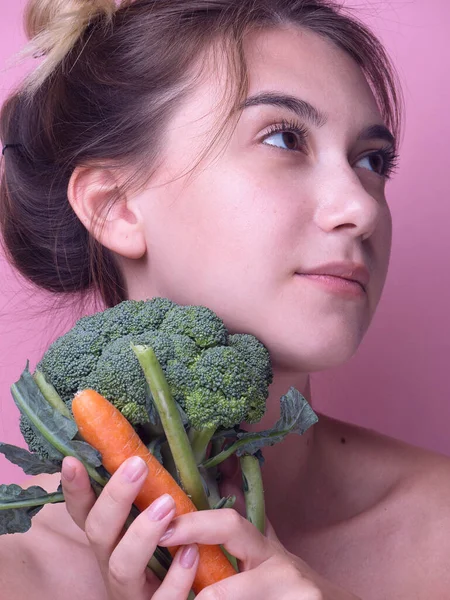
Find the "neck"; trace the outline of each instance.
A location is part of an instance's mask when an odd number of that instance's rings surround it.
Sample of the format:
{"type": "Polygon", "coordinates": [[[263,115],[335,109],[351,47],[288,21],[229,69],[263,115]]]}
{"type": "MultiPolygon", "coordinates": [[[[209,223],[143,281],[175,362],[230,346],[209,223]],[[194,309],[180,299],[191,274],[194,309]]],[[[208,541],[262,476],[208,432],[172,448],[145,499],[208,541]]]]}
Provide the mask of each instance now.
{"type": "MultiPolygon", "coordinates": [[[[300,503],[304,487],[309,485],[307,480],[313,470],[312,465],[315,452],[315,425],[302,435],[290,434],[281,442],[271,447],[264,448],[263,453],[265,461],[262,470],[265,490],[266,512],[273,525],[285,535],[289,535],[289,532],[282,532],[282,524],[285,519],[282,512],[291,510],[300,503]]],[[[244,423],[244,428],[250,431],[259,431],[272,428],[280,416],[280,397],[288,392],[290,387],[295,387],[307,400],[311,404],[310,378],[308,374],[304,374],[281,372],[274,372],[274,381],[270,388],[266,414],[260,422],[249,426],[244,423]]]]}

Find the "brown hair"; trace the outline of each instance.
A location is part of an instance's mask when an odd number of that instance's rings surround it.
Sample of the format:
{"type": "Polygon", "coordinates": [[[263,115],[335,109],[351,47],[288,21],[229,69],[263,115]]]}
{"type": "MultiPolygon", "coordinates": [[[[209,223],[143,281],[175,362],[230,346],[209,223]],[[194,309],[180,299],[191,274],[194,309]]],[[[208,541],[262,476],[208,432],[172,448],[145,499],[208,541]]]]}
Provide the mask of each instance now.
{"type": "Polygon", "coordinates": [[[148,0],[122,1],[118,8],[114,0],[30,0],[25,13],[26,29],[31,41],[28,51],[45,59],[3,107],[0,122],[0,135],[4,143],[16,145],[5,150],[0,189],[0,223],[5,249],[10,260],[20,273],[37,285],[52,292],[82,292],[93,289],[99,292],[106,305],[111,306],[126,298],[124,282],[112,254],[93,239],[74,213],[67,199],[68,182],[76,166],[95,163],[133,168],[136,174],[149,172],[156,165],[165,125],[189,89],[193,63],[217,40],[224,41],[236,67],[237,82],[235,108],[245,95],[247,82],[243,49],[243,38],[250,29],[295,24],[329,39],[351,56],[361,68],[373,90],[385,122],[398,135],[400,123],[401,96],[395,72],[380,42],[366,27],[336,4],[326,0],[148,0]]]}

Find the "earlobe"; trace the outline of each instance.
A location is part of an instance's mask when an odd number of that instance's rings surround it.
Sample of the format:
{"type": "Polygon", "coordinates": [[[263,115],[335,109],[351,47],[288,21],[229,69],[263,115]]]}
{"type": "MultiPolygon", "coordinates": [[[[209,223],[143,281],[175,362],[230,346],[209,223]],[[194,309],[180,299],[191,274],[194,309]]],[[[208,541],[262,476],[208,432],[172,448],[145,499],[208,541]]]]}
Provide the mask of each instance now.
{"type": "Polygon", "coordinates": [[[126,258],[137,259],[142,257],[146,251],[145,231],[139,210],[125,192],[120,191],[117,179],[110,170],[93,167],[77,167],[71,177],[68,188],[68,199],[74,211],[80,220],[93,237],[103,245],[115,253],[126,258]]]}

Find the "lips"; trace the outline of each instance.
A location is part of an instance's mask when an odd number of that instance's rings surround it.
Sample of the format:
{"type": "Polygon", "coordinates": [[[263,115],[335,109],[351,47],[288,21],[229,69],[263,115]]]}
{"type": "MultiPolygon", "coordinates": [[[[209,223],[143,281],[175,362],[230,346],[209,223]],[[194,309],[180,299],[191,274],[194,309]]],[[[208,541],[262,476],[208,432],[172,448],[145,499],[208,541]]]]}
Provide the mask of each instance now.
{"type": "Polygon", "coordinates": [[[309,269],[303,269],[297,273],[300,275],[326,276],[339,278],[359,284],[366,293],[370,278],[370,273],[368,269],[365,265],[361,264],[342,261],[344,262],[337,262],[320,265],[309,269]]]}

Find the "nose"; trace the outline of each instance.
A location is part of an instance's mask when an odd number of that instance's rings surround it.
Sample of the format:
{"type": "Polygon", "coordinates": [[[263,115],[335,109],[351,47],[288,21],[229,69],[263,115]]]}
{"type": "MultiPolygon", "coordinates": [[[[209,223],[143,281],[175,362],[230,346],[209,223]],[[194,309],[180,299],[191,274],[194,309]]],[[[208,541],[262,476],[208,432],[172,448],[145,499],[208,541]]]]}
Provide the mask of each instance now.
{"type": "Polygon", "coordinates": [[[353,169],[348,164],[344,167],[336,170],[334,174],[328,169],[326,174],[322,173],[315,214],[316,224],[324,231],[328,233],[333,231],[344,230],[355,238],[368,239],[374,232],[379,222],[382,210],[382,199],[376,198],[365,189],[361,181],[353,169]]]}

